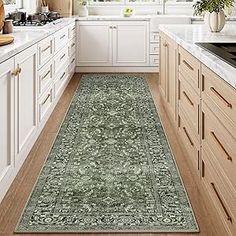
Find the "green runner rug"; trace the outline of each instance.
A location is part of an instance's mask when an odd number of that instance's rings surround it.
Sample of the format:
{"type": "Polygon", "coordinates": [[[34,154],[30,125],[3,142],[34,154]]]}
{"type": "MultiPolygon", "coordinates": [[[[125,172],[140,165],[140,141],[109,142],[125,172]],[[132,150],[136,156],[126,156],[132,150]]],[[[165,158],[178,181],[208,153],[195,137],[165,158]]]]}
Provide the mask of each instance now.
{"type": "Polygon", "coordinates": [[[17,233],[52,232],[62,233],[75,232],[198,232],[198,227],[184,187],[182,182],[147,84],[144,78],[140,76],[128,75],[106,74],[108,75],[84,75],[53,146],[16,229],[17,233]]]}

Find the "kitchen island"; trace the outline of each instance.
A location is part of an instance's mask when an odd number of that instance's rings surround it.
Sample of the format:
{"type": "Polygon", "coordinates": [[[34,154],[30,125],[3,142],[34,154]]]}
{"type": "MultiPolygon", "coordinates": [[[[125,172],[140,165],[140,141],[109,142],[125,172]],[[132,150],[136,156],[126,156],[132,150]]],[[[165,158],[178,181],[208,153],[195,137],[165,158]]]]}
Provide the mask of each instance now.
{"type": "Polygon", "coordinates": [[[189,163],[192,167],[199,182],[201,193],[208,198],[207,204],[214,206],[225,228],[225,235],[235,235],[236,229],[236,174],[235,174],[236,162],[236,68],[208,51],[199,47],[196,43],[208,42],[215,43],[236,43],[236,31],[234,25],[227,25],[221,33],[211,33],[206,26],[190,25],[162,25],[160,28],[160,77],[159,84],[162,100],[176,133],[180,138],[183,148],[187,154],[189,163]]]}

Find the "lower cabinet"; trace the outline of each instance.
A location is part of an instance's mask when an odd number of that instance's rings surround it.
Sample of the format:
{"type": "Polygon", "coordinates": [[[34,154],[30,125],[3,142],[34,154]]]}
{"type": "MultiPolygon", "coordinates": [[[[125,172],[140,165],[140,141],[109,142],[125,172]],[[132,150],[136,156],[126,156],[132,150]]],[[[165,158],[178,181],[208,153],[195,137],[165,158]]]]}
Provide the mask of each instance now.
{"type": "Polygon", "coordinates": [[[113,66],[149,66],[149,30],[148,23],[144,21],[139,22],[135,21],[130,21],[128,22],[114,22],[113,31],[113,66]]]}
{"type": "MultiPolygon", "coordinates": [[[[65,88],[70,79],[73,75],[75,70],[75,38],[73,34],[75,22],[61,30],[61,39],[64,44],[64,48],[56,52],[54,46],[50,42],[57,37],[58,32],[44,39],[38,43],[24,50],[8,60],[0,64],[0,106],[1,110],[0,115],[0,203],[34,144],[65,88]],[[39,55],[42,56],[42,52],[48,51],[47,57],[42,57],[39,61],[39,55]],[[72,33],[64,33],[68,31],[72,33]]],[[[60,44],[58,41],[58,48],[60,44]]]]}
{"type": "MultiPolygon", "coordinates": [[[[165,107],[169,117],[173,118],[173,112],[169,107],[175,108],[170,98],[177,96],[176,103],[176,114],[178,118],[178,127],[176,132],[186,153],[186,156],[195,173],[200,180],[202,193],[209,199],[208,205],[215,207],[217,211],[225,231],[224,235],[234,236],[236,231],[236,175],[235,171],[236,165],[236,106],[236,90],[232,87],[183,48],[180,46],[174,47],[169,38],[165,34],[161,32],[160,43],[160,81],[159,85],[162,98],[165,107]],[[177,85],[171,89],[172,83],[176,79],[177,85]],[[174,56],[176,52],[177,47],[177,57],[174,56]],[[174,75],[173,71],[177,71],[174,75]]],[[[174,128],[176,128],[176,124],[175,120],[171,119],[174,128]]]]}
{"type": "Polygon", "coordinates": [[[8,180],[14,167],[14,109],[15,97],[14,88],[15,80],[12,74],[14,70],[14,57],[0,64],[0,109],[1,107],[0,116],[0,174],[0,201],[2,196],[6,191],[8,186],[8,180]]]}
{"type": "Polygon", "coordinates": [[[149,66],[149,22],[143,21],[83,21],[78,23],[77,32],[77,66],[82,66],[93,67],[102,66],[106,67],[109,66],[121,67],[123,66],[128,67],[149,66]]]}
{"type": "Polygon", "coordinates": [[[16,155],[15,159],[17,163],[23,161],[22,158],[26,156],[33,145],[31,138],[34,136],[37,128],[37,65],[37,44],[27,49],[19,54],[15,57],[15,61],[16,69],[20,72],[16,75],[15,108],[16,113],[15,118],[15,128],[16,126],[15,135],[15,151],[16,155]]]}
{"type": "Polygon", "coordinates": [[[160,80],[159,82],[161,91],[164,99],[166,103],[166,107],[170,116],[170,117],[174,122],[177,118],[176,113],[176,101],[177,93],[176,95],[177,79],[177,67],[176,62],[177,48],[177,44],[172,40],[166,36],[162,34],[160,36],[160,80]]]}

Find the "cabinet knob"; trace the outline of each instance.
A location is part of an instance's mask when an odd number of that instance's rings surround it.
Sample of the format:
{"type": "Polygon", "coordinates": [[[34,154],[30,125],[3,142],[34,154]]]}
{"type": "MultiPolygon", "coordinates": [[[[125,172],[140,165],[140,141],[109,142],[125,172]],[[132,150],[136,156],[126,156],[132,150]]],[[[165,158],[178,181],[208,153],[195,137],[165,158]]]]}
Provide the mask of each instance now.
{"type": "Polygon", "coordinates": [[[109,26],[110,29],[114,28],[112,27],[114,26],[109,26]]]}
{"type": "Polygon", "coordinates": [[[17,76],[18,74],[18,69],[16,69],[10,74],[13,76],[17,76]]]}
{"type": "Polygon", "coordinates": [[[115,29],[117,29],[117,26],[112,27],[115,29]]]}

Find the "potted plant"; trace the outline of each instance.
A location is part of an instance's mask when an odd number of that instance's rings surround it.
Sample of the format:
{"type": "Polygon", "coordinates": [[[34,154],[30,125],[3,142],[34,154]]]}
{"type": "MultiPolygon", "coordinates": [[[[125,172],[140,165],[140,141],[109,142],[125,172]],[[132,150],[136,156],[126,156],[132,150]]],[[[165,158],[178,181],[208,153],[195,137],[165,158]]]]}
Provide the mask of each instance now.
{"type": "Polygon", "coordinates": [[[79,16],[83,17],[87,17],[88,15],[88,10],[87,6],[88,4],[88,0],[79,0],[79,16]]]}
{"type": "Polygon", "coordinates": [[[205,18],[207,21],[212,32],[220,32],[223,28],[225,24],[225,16],[224,9],[233,7],[234,1],[235,0],[198,0],[193,6],[195,15],[201,15],[206,14],[207,17],[205,18]]]}

